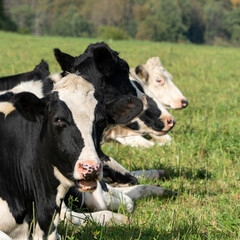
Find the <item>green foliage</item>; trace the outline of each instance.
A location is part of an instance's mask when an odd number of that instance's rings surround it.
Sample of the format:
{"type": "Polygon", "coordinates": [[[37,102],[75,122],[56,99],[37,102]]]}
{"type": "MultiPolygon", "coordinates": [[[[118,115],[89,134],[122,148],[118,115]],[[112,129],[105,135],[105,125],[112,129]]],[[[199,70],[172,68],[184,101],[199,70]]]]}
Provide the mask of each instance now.
{"type": "Polygon", "coordinates": [[[6,16],[4,11],[3,0],[0,0],[0,30],[16,31],[17,30],[17,26],[16,25],[10,18],[6,16]]]}
{"type": "Polygon", "coordinates": [[[102,39],[109,40],[109,39],[116,40],[124,40],[129,39],[129,37],[122,29],[112,26],[100,26],[98,30],[98,37],[102,39]]]}
{"type": "Polygon", "coordinates": [[[93,35],[93,24],[82,17],[80,16],[76,7],[72,5],[70,5],[68,9],[63,16],[56,18],[52,26],[52,34],[64,36],[87,37],[89,37],[93,35]]]}
{"type": "Polygon", "coordinates": [[[23,4],[10,10],[11,18],[12,18],[14,22],[18,23],[19,31],[21,33],[29,33],[33,31],[34,22],[35,16],[35,10],[32,8],[27,4],[23,4]]]}
{"type": "MultiPolygon", "coordinates": [[[[54,35],[84,37],[95,37],[99,32],[104,32],[104,38],[109,39],[108,33],[100,26],[108,26],[111,34],[121,39],[134,38],[142,40],[201,43],[225,45],[233,44],[239,46],[239,23],[240,15],[238,14],[240,7],[239,0],[154,0],[119,0],[115,1],[109,0],[71,0],[67,1],[63,0],[21,0],[17,1],[9,0],[6,4],[8,12],[13,18],[15,25],[20,28],[20,32],[29,32],[36,35],[54,35]]],[[[16,29],[9,19],[9,16],[5,16],[4,21],[0,16],[0,28],[12,30],[16,29]]]]}
{"type": "Polygon", "coordinates": [[[224,26],[225,26],[224,22],[227,12],[225,8],[223,7],[223,3],[221,2],[210,1],[206,6],[204,9],[204,13],[206,17],[206,23],[205,40],[209,43],[214,43],[215,39],[217,38],[221,38],[226,39],[227,37],[227,32],[224,26]]]}

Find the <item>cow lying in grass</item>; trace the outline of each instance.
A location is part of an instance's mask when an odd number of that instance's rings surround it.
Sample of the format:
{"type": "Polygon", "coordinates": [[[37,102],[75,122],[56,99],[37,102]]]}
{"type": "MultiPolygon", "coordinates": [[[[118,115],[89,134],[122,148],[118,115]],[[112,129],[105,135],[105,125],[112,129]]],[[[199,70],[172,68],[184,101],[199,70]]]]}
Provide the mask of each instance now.
{"type": "Polygon", "coordinates": [[[97,181],[102,179],[102,164],[94,146],[99,130],[96,125],[106,117],[102,107],[94,97],[94,88],[88,81],[76,79],[76,75],[69,75],[60,80],[54,87],[52,92],[44,98],[40,99],[34,94],[26,92],[15,94],[9,92],[1,96],[0,111],[0,140],[1,144],[0,153],[1,168],[0,173],[0,210],[1,214],[0,225],[1,236],[5,234],[14,239],[56,239],[56,232],[62,201],[69,187],[74,185],[82,191],[93,191],[97,186],[97,181]],[[78,107],[81,102],[82,107],[78,107]]]}
{"type": "MultiPolygon", "coordinates": [[[[172,76],[162,65],[158,57],[154,57],[149,59],[145,64],[139,65],[135,68],[131,70],[130,78],[133,82],[137,82],[137,86],[144,92],[163,105],[164,107],[174,109],[181,109],[186,108],[188,104],[187,100],[180,91],[175,85],[172,80],[172,76]]],[[[141,122],[136,122],[133,124],[114,128],[105,133],[105,140],[115,140],[124,145],[137,146],[149,147],[153,146],[155,141],[158,145],[170,144],[171,138],[169,134],[164,135],[158,132],[153,132],[151,128],[145,128],[145,126],[141,127],[141,122]],[[149,135],[154,141],[149,141],[141,135],[149,135]]]]}

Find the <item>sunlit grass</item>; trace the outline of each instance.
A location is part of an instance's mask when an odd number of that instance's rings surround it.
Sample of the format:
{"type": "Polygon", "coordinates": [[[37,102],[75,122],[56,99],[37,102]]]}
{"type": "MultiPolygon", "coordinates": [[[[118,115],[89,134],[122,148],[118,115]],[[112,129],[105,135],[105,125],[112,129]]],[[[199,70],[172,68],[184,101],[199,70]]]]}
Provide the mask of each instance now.
{"type": "MultiPolygon", "coordinates": [[[[110,227],[104,227],[91,223],[84,227],[69,227],[68,236],[64,239],[205,239],[238,239],[240,235],[240,147],[240,66],[240,52],[239,48],[200,46],[185,44],[178,44],[130,41],[107,42],[112,48],[120,52],[120,56],[126,60],[133,67],[145,62],[149,57],[156,56],[160,57],[164,66],[174,76],[174,81],[188,99],[189,105],[187,109],[180,111],[171,111],[177,122],[171,134],[172,138],[172,146],[159,147],[155,146],[149,149],[125,147],[114,143],[108,143],[103,146],[104,152],[117,160],[130,170],[158,168],[165,169],[168,177],[165,181],[156,180],[152,182],[145,179],[140,180],[141,183],[153,184],[159,184],[164,187],[178,191],[179,195],[175,200],[160,200],[156,198],[145,199],[137,201],[129,225],[123,226],[114,225],[110,227]]],[[[101,40],[93,39],[24,36],[0,32],[0,75],[4,76],[31,70],[43,58],[49,63],[51,72],[61,71],[53,55],[53,48],[59,48],[63,51],[76,56],[82,53],[89,43],[93,43],[101,40]]],[[[60,226],[60,232],[65,232],[60,226]]]]}

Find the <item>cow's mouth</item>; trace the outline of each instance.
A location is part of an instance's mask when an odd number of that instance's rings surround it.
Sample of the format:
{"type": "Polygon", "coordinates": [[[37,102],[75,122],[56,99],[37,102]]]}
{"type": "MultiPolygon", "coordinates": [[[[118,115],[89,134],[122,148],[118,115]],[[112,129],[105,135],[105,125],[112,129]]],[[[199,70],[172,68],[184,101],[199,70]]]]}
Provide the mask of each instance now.
{"type": "Polygon", "coordinates": [[[78,189],[82,192],[94,192],[92,191],[96,190],[97,186],[97,180],[76,180],[75,183],[78,189]]]}

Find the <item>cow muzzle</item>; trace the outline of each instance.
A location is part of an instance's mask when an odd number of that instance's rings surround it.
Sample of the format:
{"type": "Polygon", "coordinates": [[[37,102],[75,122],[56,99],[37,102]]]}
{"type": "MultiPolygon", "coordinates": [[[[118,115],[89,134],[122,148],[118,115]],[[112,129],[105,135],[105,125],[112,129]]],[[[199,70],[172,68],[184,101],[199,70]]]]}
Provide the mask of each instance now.
{"type": "Polygon", "coordinates": [[[175,121],[173,117],[171,116],[167,117],[166,117],[162,119],[162,120],[164,124],[164,128],[161,130],[167,133],[169,131],[174,127],[175,123],[175,121]]]}
{"type": "Polygon", "coordinates": [[[92,162],[90,161],[84,161],[86,162],[81,162],[77,163],[77,169],[76,167],[77,175],[79,176],[75,181],[75,183],[79,190],[83,192],[90,192],[94,191],[97,187],[97,180],[101,180],[103,174],[102,173],[102,164],[100,163],[92,164],[92,162]]]}

